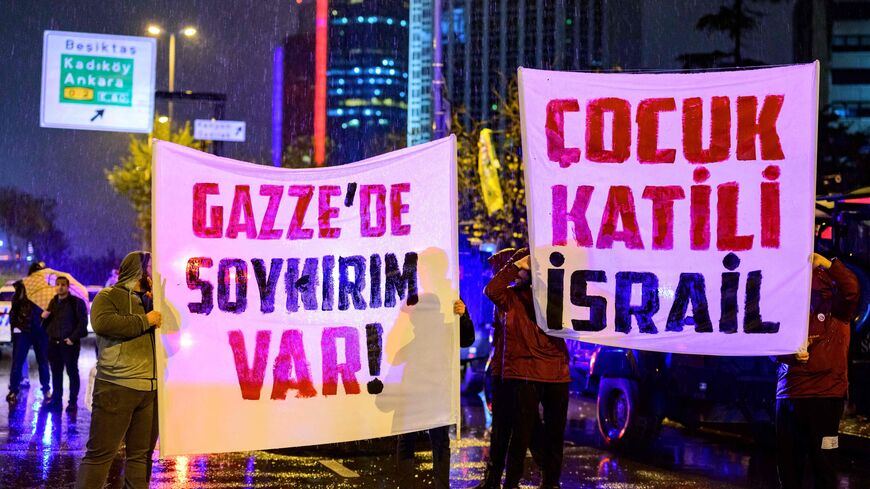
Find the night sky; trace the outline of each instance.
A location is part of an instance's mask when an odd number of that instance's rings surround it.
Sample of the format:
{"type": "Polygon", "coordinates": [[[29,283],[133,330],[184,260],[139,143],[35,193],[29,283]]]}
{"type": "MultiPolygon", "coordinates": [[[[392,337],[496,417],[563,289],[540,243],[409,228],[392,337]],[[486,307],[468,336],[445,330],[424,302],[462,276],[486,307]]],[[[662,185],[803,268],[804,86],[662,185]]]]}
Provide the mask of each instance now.
{"type": "MultiPolygon", "coordinates": [[[[226,155],[233,158],[269,164],[271,157],[271,109],[272,59],[274,46],[298,27],[296,0],[141,0],[113,1],[81,0],[65,1],[5,0],[0,5],[0,173],[0,185],[11,185],[36,195],[55,198],[59,204],[59,225],[73,245],[72,254],[102,256],[112,248],[121,255],[134,248],[135,216],[127,201],[113,192],[104,176],[104,170],[118,164],[127,151],[129,134],[39,128],[39,116],[43,31],[54,30],[142,36],[149,22],[176,29],[192,24],[199,32],[195,41],[177,36],[176,89],[228,94],[226,119],[247,121],[247,142],[224,144],[226,155]]],[[[665,69],[680,67],[674,58],[686,50],[727,49],[727,38],[711,38],[692,29],[698,16],[716,10],[722,2],[714,0],[642,0],[644,12],[641,38],[642,66],[626,68],[665,69]]],[[[791,0],[777,6],[752,5],[768,12],[760,29],[745,39],[746,55],[775,64],[791,62],[791,0]]],[[[157,89],[167,89],[167,40],[158,40],[157,89]]],[[[210,118],[209,108],[176,107],[176,116],[210,118]]],[[[165,113],[165,105],[158,100],[156,109],[165,113]]]]}

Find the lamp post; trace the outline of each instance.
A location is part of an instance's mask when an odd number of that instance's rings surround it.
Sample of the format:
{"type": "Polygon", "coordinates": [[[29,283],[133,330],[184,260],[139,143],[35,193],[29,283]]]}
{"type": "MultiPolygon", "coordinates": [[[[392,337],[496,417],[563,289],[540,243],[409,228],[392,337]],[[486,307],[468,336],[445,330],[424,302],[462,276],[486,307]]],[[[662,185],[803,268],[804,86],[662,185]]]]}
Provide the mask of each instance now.
{"type": "MultiPolygon", "coordinates": [[[[170,93],[174,92],[176,53],[176,32],[169,32],[168,70],[168,90],[170,93]]],[[[177,32],[188,38],[193,38],[197,33],[197,29],[191,26],[187,26],[177,32]]],[[[152,24],[147,27],[147,33],[154,36],[159,36],[165,31],[158,25],[152,24]]],[[[168,103],[168,117],[171,122],[173,118],[173,104],[171,100],[168,103]]]]}

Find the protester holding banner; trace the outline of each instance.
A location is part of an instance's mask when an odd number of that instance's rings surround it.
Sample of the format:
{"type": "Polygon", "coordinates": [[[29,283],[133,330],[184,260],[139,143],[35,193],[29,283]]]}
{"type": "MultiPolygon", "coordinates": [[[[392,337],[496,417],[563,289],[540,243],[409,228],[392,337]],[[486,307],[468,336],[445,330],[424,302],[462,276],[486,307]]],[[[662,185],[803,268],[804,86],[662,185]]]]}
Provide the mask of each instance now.
{"type": "Polygon", "coordinates": [[[126,445],[125,488],[145,488],[149,486],[152,464],[152,455],[157,439],[158,427],[154,330],[161,325],[161,312],[152,310],[151,287],[151,254],[146,252],[131,252],[121,262],[118,284],[101,291],[94,300],[91,311],[91,321],[97,337],[99,356],[93,398],[93,410],[87,450],[79,468],[77,487],[81,489],[102,487],[106,481],[109,468],[123,441],[126,445]]]}
{"type": "MultiPolygon", "coordinates": [[[[505,467],[505,462],[513,424],[513,415],[515,410],[513,393],[505,384],[502,377],[504,345],[504,312],[495,306],[493,313],[492,353],[487,370],[490,377],[492,389],[491,407],[492,421],[491,425],[489,459],[486,466],[483,480],[473,489],[496,489],[500,488],[502,474],[505,467]]],[[[506,265],[517,250],[513,248],[505,248],[489,257],[488,262],[493,273],[496,274],[506,265]]],[[[531,446],[532,455],[536,462],[540,460],[540,455],[537,446],[531,446]]]]}
{"type": "MultiPolygon", "coordinates": [[[[427,430],[432,447],[434,487],[445,489],[449,488],[450,453],[449,426],[443,426],[427,430]]],[[[414,472],[415,466],[414,455],[417,436],[419,432],[412,432],[397,436],[397,468],[400,489],[410,489],[414,487],[414,472]]],[[[473,345],[475,338],[474,324],[462,299],[454,301],[454,313],[460,317],[460,346],[464,348],[473,345]]]]}
{"type": "Polygon", "coordinates": [[[777,460],[780,482],[782,489],[798,489],[803,487],[803,469],[808,458],[815,489],[837,488],[835,459],[840,421],[848,388],[847,370],[851,320],[860,297],[859,286],[856,276],[838,259],[829,260],[814,252],[812,286],[807,346],[796,354],[776,357],[779,362],[776,414],[776,423],[778,454],[777,460]]]}
{"type": "Polygon", "coordinates": [[[515,253],[511,260],[486,286],[485,293],[505,315],[504,345],[502,374],[506,387],[512,391],[515,403],[514,421],[508,453],[504,487],[510,489],[518,487],[527,450],[531,442],[539,411],[539,406],[543,406],[543,435],[541,467],[543,481],[541,487],[558,487],[561,474],[564,434],[567,416],[569,383],[568,354],[564,339],[546,335],[536,324],[531,286],[529,249],[525,248],[515,253]]]}

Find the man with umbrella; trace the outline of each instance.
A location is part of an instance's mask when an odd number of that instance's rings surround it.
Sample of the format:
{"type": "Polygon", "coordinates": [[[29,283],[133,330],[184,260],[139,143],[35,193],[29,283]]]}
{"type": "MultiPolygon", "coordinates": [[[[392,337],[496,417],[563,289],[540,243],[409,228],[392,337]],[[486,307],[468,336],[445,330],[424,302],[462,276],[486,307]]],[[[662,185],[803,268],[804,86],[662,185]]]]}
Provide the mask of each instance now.
{"type": "Polygon", "coordinates": [[[50,367],[48,357],[48,336],[42,324],[42,314],[57,293],[56,278],[63,275],[69,278],[69,292],[83,300],[87,301],[87,291],[85,287],[67,274],[46,267],[43,262],[32,263],[28,271],[28,276],[15,283],[15,292],[10,310],[10,321],[13,327],[23,332],[19,336],[20,343],[16,346],[10,378],[9,393],[6,398],[9,402],[17,402],[22,378],[22,367],[26,361],[31,346],[33,346],[36,356],[43,395],[43,404],[51,403],[50,367]]]}
{"type": "MultiPolygon", "coordinates": [[[[22,377],[22,369],[32,345],[38,365],[40,381],[45,402],[50,401],[50,372],[47,354],[47,336],[41,324],[41,313],[44,311],[29,298],[23,279],[14,283],[15,290],[10,311],[10,323],[13,329],[18,329],[21,333],[17,335],[18,344],[15,345],[10,379],[9,392],[5,399],[9,402],[14,402],[18,400],[22,377]]],[[[39,262],[31,264],[28,273],[28,277],[32,276],[45,268],[44,263],[39,262]]]]}

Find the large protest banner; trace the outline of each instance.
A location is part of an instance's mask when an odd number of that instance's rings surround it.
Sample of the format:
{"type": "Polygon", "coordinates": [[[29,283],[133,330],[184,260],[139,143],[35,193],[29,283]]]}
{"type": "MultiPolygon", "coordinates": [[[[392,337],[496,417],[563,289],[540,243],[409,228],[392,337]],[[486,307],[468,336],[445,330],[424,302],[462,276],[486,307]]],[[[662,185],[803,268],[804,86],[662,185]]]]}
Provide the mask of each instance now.
{"type": "Polygon", "coordinates": [[[719,355],[761,355],[794,353],[806,341],[813,242],[818,75],[816,63],[767,69],[684,74],[598,74],[520,70],[521,115],[535,306],[539,325],[549,334],[601,344],[658,351],[719,355]]]}
{"type": "Polygon", "coordinates": [[[152,179],[155,306],[164,316],[159,334],[158,361],[161,456],[287,447],[367,439],[457,423],[459,414],[458,318],[453,314],[453,302],[458,298],[457,225],[455,139],[451,137],[345,166],[293,171],[234,161],[164,142],[156,142],[152,179]]]}

